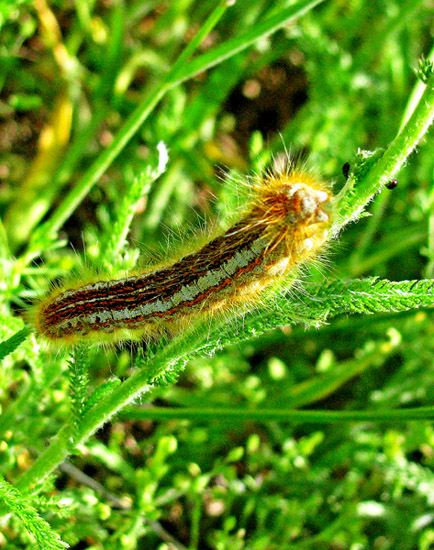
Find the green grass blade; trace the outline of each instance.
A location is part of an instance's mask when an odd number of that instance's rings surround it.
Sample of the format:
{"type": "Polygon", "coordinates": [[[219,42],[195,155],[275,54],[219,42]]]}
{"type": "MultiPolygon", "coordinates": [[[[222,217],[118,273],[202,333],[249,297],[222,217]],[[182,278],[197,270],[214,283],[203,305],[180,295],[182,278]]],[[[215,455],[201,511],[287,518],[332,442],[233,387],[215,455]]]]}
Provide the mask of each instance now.
{"type": "Polygon", "coordinates": [[[86,173],[56,210],[49,220],[37,229],[25,255],[23,263],[28,263],[38,254],[46,235],[51,235],[59,229],[118,155],[144,122],[162,98],[170,88],[221,62],[229,57],[246,48],[260,38],[276,31],[292,19],[304,13],[324,0],[308,1],[304,0],[288,8],[282,10],[237,38],[229,41],[209,53],[202,56],[186,65],[187,61],[197,47],[217,23],[228,7],[228,3],[224,1],[219,4],[175,63],[165,78],[150,95],[146,97],[129,117],[108,148],[102,152],[86,173]]]}
{"type": "Polygon", "coordinates": [[[186,419],[201,422],[207,422],[215,420],[226,421],[228,425],[240,421],[253,421],[264,422],[271,421],[297,423],[308,422],[324,424],[350,422],[389,422],[393,423],[425,420],[431,422],[434,418],[434,407],[424,407],[403,409],[338,411],[332,410],[319,410],[269,409],[223,408],[216,409],[210,408],[175,408],[152,407],[144,409],[136,408],[127,408],[119,414],[122,419],[159,420],[186,419]]]}
{"type": "Polygon", "coordinates": [[[92,187],[123,149],[132,137],[138,130],[176,79],[179,72],[185,63],[222,16],[228,7],[227,1],[218,4],[195,37],[191,41],[171,68],[167,75],[150,95],[145,97],[129,117],[112,142],[98,157],[81,179],[55,211],[49,220],[38,228],[34,233],[33,238],[25,255],[24,263],[31,261],[39,252],[42,243],[60,228],[87,194],[92,187]]]}
{"type": "Polygon", "coordinates": [[[227,41],[211,51],[188,63],[183,70],[177,75],[177,79],[172,82],[172,85],[176,85],[197,75],[247,48],[259,39],[267,36],[278,30],[295,18],[300,17],[325,0],[302,0],[294,3],[292,6],[283,9],[261,22],[256,24],[253,28],[239,36],[227,41]]]}

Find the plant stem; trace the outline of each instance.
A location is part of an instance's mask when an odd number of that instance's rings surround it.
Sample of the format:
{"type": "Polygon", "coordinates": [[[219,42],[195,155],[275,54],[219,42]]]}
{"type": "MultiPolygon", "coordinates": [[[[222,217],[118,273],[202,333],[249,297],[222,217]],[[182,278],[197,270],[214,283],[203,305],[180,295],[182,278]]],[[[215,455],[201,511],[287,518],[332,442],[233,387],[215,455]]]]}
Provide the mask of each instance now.
{"type": "Polygon", "coordinates": [[[255,26],[238,37],[231,39],[217,47],[213,50],[204,54],[188,63],[183,71],[179,73],[177,81],[172,84],[175,85],[193,77],[251,46],[255,42],[260,38],[266,37],[281,28],[291,20],[302,15],[324,1],[325,0],[301,0],[271,16],[267,18],[261,23],[255,24],[255,26]]]}
{"type": "Polygon", "coordinates": [[[72,190],[68,196],[60,205],[49,220],[36,231],[35,237],[31,242],[25,256],[26,262],[30,261],[38,254],[41,235],[51,235],[60,228],[93,186],[123,149],[150,114],[161,99],[174,84],[177,80],[178,75],[187,61],[223,15],[229,6],[226,0],[221,0],[204,24],[178,58],[170,70],[150,95],[145,97],[132,113],[118,133],[109,147],[102,152],[88,170],[80,181],[72,190]]]}
{"type": "Polygon", "coordinates": [[[434,75],[431,75],[424,92],[416,108],[405,126],[395,138],[383,155],[372,167],[363,179],[357,185],[357,194],[352,188],[355,182],[350,180],[335,199],[335,206],[337,214],[331,232],[335,235],[348,223],[358,218],[366,205],[377,192],[394,177],[427,131],[434,119],[434,75]]]}
{"type": "Polygon", "coordinates": [[[133,112],[119,131],[111,144],[102,152],[66,198],[59,206],[48,221],[36,230],[27,250],[18,265],[20,270],[39,254],[41,240],[48,235],[53,235],[64,223],[98,180],[134,135],[169,89],[223,61],[233,55],[245,49],[257,40],[274,32],[296,17],[311,9],[324,0],[301,0],[292,6],[281,10],[276,14],[268,18],[240,36],[228,41],[211,51],[186,64],[188,60],[199,45],[224,14],[229,5],[228,0],[222,0],[198,32],[179,57],[166,76],[149,96],[146,96],[133,112]]]}
{"type": "MultiPolygon", "coordinates": [[[[137,371],[98,403],[83,416],[74,438],[75,445],[82,443],[115,414],[139,395],[149,391],[149,384],[169,367],[181,362],[185,356],[191,354],[198,348],[208,333],[207,328],[198,331],[194,330],[186,331],[182,336],[175,338],[152,358],[147,360],[137,371]]],[[[45,478],[70,454],[71,449],[70,440],[71,432],[69,424],[66,424],[53,439],[50,445],[39,457],[30,469],[21,476],[16,485],[19,490],[24,491],[45,478]]]]}
{"type": "Polygon", "coordinates": [[[247,421],[312,422],[325,424],[330,423],[357,421],[363,422],[370,421],[381,421],[394,422],[424,420],[434,420],[434,407],[426,407],[402,409],[380,410],[338,410],[291,410],[273,409],[247,410],[243,408],[224,408],[220,409],[206,408],[176,408],[150,407],[152,408],[128,409],[122,412],[120,416],[124,419],[156,420],[185,419],[200,421],[220,420],[227,420],[231,423],[238,420],[247,421]]]}
{"type": "MultiPolygon", "coordinates": [[[[96,181],[120,152],[170,87],[198,73],[247,47],[258,38],[274,31],[282,26],[289,20],[324,0],[302,1],[289,8],[282,10],[242,36],[230,41],[214,51],[201,57],[202,62],[197,62],[184,66],[187,60],[203,39],[222,16],[228,5],[226,0],[218,5],[199,32],[178,59],[166,77],[152,94],[143,101],[126,122],[109,148],[102,153],[48,222],[42,226],[43,232],[51,234],[60,227],[96,181]]],[[[116,413],[140,394],[149,390],[148,385],[153,379],[200,347],[211,331],[211,326],[202,326],[200,330],[189,330],[179,337],[174,339],[139,370],[98,403],[83,417],[75,437],[76,444],[83,442],[116,413]]],[[[67,424],[53,439],[51,444],[40,456],[29,470],[18,479],[17,487],[21,490],[27,490],[50,474],[70,453],[70,429],[67,424]]],[[[31,246],[25,255],[28,262],[38,251],[31,246]]],[[[210,324],[216,326],[218,321],[210,324]]]]}
{"type": "MultiPolygon", "coordinates": [[[[184,360],[200,347],[206,337],[212,332],[211,327],[203,326],[198,331],[190,330],[171,341],[167,346],[146,362],[144,366],[86,413],[79,426],[76,438],[77,444],[84,441],[115,414],[140,394],[149,390],[148,384],[166,370],[184,360]]],[[[345,195],[340,195],[337,202],[343,213],[338,220],[337,231],[362,211],[366,204],[377,191],[394,176],[427,130],[434,118],[434,80],[431,76],[421,101],[404,129],[395,139],[382,157],[368,173],[357,190],[357,194],[351,192],[349,201],[345,203],[345,195]]],[[[68,199],[69,205],[64,203],[45,226],[45,230],[56,231],[71,212],[71,205],[76,206],[84,195],[122,149],[167,90],[174,84],[196,73],[186,67],[183,71],[182,66],[204,36],[204,31],[192,41],[155,92],[140,105],[126,123],[111,146],[100,156],[68,199]]],[[[53,440],[51,444],[30,469],[19,480],[17,486],[21,490],[25,490],[51,473],[69,454],[69,426],[65,426],[53,440]]],[[[309,420],[319,422],[334,418],[351,420],[390,419],[391,411],[386,412],[370,411],[325,411],[321,414],[316,411],[286,411],[286,415],[297,414],[299,419],[309,420]]],[[[207,22],[206,27],[207,33],[226,10],[226,4],[220,3],[207,22]]],[[[393,421],[398,418],[405,419],[405,411],[393,411],[393,421]]],[[[311,7],[321,0],[311,2],[302,2],[297,4],[311,7]]],[[[276,411],[261,411],[272,420],[276,411]]],[[[244,411],[244,415],[253,414],[257,417],[257,411],[244,411]]],[[[222,54],[228,57],[231,53],[224,50],[222,54]]],[[[237,410],[237,417],[240,418],[243,411],[237,410]]],[[[424,409],[425,416],[432,409],[424,409]]],[[[265,21],[261,27],[264,32],[265,21]]],[[[221,56],[214,64],[222,60],[221,56]]],[[[288,12],[289,8],[279,13],[288,12]]],[[[203,64],[201,70],[207,67],[203,64]]]]}

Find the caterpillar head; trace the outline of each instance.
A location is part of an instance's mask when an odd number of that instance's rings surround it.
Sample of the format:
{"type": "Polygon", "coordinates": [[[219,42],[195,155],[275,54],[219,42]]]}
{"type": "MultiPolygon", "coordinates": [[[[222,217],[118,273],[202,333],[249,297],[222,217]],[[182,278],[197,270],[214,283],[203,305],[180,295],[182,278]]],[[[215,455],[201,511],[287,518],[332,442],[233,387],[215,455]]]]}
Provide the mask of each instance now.
{"type": "Polygon", "coordinates": [[[319,223],[328,223],[330,218],[329,214],[326,210],[330,200],[330,194],[326,191],[318,189],[304,183],[292,183],[284,187],[285,200],[286,220],[287,224],[296,224],[311,225],[319,223]]]}

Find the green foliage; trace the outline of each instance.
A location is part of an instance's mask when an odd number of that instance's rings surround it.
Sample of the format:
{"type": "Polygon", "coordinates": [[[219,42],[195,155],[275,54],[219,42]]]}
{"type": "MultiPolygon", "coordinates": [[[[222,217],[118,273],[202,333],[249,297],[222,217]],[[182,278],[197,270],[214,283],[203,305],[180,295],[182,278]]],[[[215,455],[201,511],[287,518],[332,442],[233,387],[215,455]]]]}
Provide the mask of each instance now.
{"type": "Polygon", "coordinates": [[[68,373],[71,398],[71,419],[70,423],[71,427],[71,451],[73,448],[85,406],[88,389],[89,380],[88,376],[89,364],[89,360],[87,355],[87,351],[84,346],[76,346],[71,358],[68,362],[68,373]]]}
{"type": "Polygon", "coordinates": [[[119,270],[123,268],[134,267],[127,264],[124,267],[125,258],[123,262],[119,257],[126,254],[127,237],[134,214],[134,209],[137,203],[141,199],[145,199],[148,195],[152,184],[159,176],[165,172],[167,161],[167,152],[162,141],[157,147],[159,155],[157,166],[154,169],[148,166],[138,175],[134,177],[128,189],[119,206],[117,216],[111,227],[107,232],[108,237],[104,247],[104,244],[101,251],[102,259],[106,269],[114,267],[119,270]]]}
{"type": "Polygon", "coordinates": [[[11,353],[16,350],[21,343],[27,338],[31,331],[28,327],[25,327],[11,336],[11,337],[4,341],[0,342],[0,360],[2,360],[11,353]]]}
{"type": "Polygon", "coordinates": [[[434,384],[434,296],[433,137],[429,129],[434,116],[434,88],[431,8],[419,0],[370,2],[272,1],[109,2],[1,2],[0,73],[1,102],[0,345],[0,494],[3,506],[0,522],[0,548],[60,548],[64,544],[95,549],[172,548],[254,549],[429,549],[434,541],[432,520],[434,384]],[[74,273],[86,279],[92,271],[116,275],[161,257],[202,231],[206,219],[214,226],[227,221],[243,200],[237,182],[270,165],[286,147],[334,185],[332,243],[315,265],[305,266],[292,283],[269,293],[253,310],[188,326],[181,333],[116,347],[81,346],[56,350],[45,347],[20,318],[27,305],[50,290],[51,281],[74,273]],[[216,165],[226,166],[229,172],[215,178],[216,165]],[[350,162],[348,178],[341,176],[341,165],[350,162]],[[396,177],[400,183],[392,192],[386,185],[396,177]]]}
{"type": "Polygon", "coordinates": [[[4,26],[8,22],[15,21],[18,17],[20,8],[24,8],[25,5],[30,3],[30,0],[0,0],[0,28],[4,26]]]}
{"type": "Polygon", "coordinates": [[[253,336],[258,336],[271,329],[281,326],[301,322],[311,326],[319,327],[335,316],[356,313],[365,314],[401,312],[416,308],[433,306],[433,280],[391,282],[386,280],[368,278],[361,280],[354,279],[348,282],[336,281],[312,287],[306,284],[300,293],[284,291],[279,295],[274,296],[272,302],[263,307],[248,313],[242,318],[234,322],[226,328],[219,326],[214,330],[206,326],[209,336],[204,337],[204,345],[200,347],[200,351],[212,354],[217,349],[231,343],[240,342],[253,336]]]}
{"type": "Polygon", "coordinates": [[[2,504],[17,516],[23,523],[28,532],[34,537],[40,549],[49,550],[57,550],[69,547],[69,545],[61,541],[57,533],[53,531],[48,523],[38,515],[37,511],[29,504],[28,497],[23,495],[0,475],[0,493],[2,504]]]}
{"type": "Polygon", "coordinates": [[[414,71],[423,84],[427,84],[429,80],[432,75],[434,67],[432,60],[426,59],[422,56],[419,61],[418,68],[414,71]]]}

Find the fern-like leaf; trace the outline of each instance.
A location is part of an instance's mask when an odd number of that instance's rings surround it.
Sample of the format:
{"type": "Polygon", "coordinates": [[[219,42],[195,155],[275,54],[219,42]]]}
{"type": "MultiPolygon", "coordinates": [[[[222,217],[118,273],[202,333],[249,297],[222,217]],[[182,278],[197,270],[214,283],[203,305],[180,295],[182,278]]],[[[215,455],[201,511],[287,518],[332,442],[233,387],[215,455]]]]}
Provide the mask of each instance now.
{"type": "Polygon", "coordinates": [[[44,550],[58,550],[66,548],[70,546],[61,540],[58,534],[54,532],[48,523],[44,519],[40,517],[35,508],[29,502],[29,495],[24,496],[0,475],[0,501],[13,513],[22,521],[27,530],[35,539],[39,547],[44,550]]]}
{"type": "Polygon", "coordinates": [[[89,396],[84,406],[82,411],[82,415],[86,414],[98,403],[107,395],[109,395],[115,388],[121,384],[121,380],[117,378],[113,378],[101,384],[96,388],[92,392],[89,396]]]}
{"type": "Polygon", "coordinates": [[[68,373],[71,392],[71,444],[75,441],[84,412],[87,393],[88,391],[88,371],[89,363],[87,351],[85,346],[77,346],[74,350],[73,355],[68,363],[68,373]]]}
{"type": "Polygon", "coordinates": [[[27,326],[14,334],[9,338],[0,343],[0,360],[1,362],[4,358],[17,349],[20,344],[27,338],[31,331],[27,326]]]}
{"type": "Polygon", "coordinates": [[[106,244],[103,248],[103,260],[107,267],[111,267],[114,265],[122,267],[122,259],[120,257],[127,243],[126,239],[135,211],[135,207],[140,198],[147,196],[153,183],[165,171],[168,158],[167,151],[165,144],[161,143],[157,146],[158,154],[158,160],[154,163],[149,164],[143,172],[138,176],[134,177],[132,182],[126,194],[122,199],[115,219],[106,244]]]}
{"type": "Polygon", "coordinates": [[[353,314],[366,314],[400,312],[423,307],[434,307],[434,280],[392,282],[375,278],[357,279],[348,282],[334,281],[328,284],[308,287],[299,292],[281,292],[265,307],[260,307],[235,320],[232,324],[220,323],[207,329],[210,338],[204,338],[203,344],[196,349],[195,356],[198,352],[212,354],[214,350],[229,344],[259,336],[267,331],[283,325],[292,325],[299,322],[318,327],[324,324],[331,318],[338,315],[353,314]]]}

